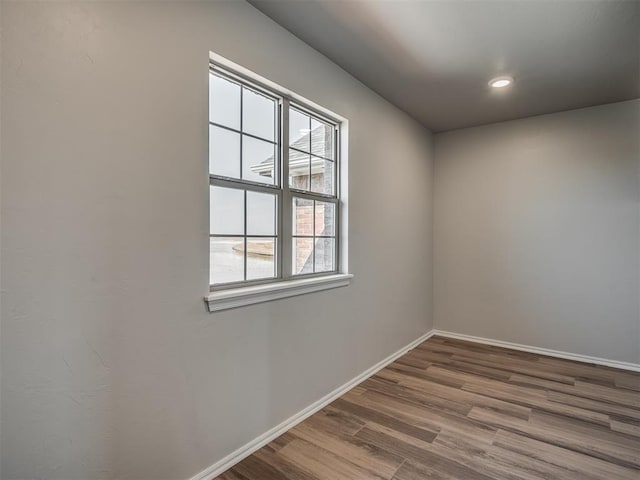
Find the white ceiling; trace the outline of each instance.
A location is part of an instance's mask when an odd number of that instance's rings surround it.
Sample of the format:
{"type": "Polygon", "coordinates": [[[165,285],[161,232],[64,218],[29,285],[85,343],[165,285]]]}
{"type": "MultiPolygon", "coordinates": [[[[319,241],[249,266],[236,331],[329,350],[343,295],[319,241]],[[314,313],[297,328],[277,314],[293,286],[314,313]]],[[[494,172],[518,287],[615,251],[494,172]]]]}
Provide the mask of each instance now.
{"type": "Polygon", "coordinates": [[[336,63],[374,90],[436,132],[636,98],[640,97],[640,0],[276,0],[248,0],[257,8],[336,63]],[[517,80],[512,87],[498,91],[487,86],[489,79],[499,75],[511,75],[517,80]]]}

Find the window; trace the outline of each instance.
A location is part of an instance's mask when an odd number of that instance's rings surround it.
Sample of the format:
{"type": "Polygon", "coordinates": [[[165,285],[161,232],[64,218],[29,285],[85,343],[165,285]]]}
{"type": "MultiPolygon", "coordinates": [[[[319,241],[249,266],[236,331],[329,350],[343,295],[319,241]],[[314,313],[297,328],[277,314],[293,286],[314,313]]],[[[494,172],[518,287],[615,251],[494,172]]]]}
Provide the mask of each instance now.
{"type": "Polygon", "coordinates": [[[210,284],[212,292],[230,290],[265,284],[294,285],[296,280],[335,276],[341,271],[340,252],[341,227],[340,218],[342,208],[339,182],[341,121],[316,109],[303,100],[245,74],[213,63],[209,75],[209,169],[210,191],[210,284]]]}

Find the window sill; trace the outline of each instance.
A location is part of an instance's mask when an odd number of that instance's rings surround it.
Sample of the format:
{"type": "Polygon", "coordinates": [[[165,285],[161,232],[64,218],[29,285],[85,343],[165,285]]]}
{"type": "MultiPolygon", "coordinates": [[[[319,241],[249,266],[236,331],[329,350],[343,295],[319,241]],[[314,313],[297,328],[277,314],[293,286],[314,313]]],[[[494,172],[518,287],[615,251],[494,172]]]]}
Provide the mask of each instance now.
{"type": "Polygon", "coordinates": [[[336,274],[327,276],[300,279],[234,289],[212,292],[205,297],[209,312],[213,312],[290,297],[349,285],[353,274],[336,274]]]}

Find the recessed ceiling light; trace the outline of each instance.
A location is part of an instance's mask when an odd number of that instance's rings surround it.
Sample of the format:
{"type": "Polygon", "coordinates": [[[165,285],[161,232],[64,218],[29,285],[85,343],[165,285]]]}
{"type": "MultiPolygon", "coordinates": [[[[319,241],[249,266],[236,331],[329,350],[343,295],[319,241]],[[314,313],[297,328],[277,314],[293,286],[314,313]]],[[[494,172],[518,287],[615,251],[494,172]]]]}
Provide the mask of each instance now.
{"type": "Polygon", "coordinates": [[[514,80],[512,77],[506,76],[500,76],[502,77],[497,77],[492,79],[489,81],[489,85],[493,88],[503,88],[508,86],[512,84],[514,80]]]}

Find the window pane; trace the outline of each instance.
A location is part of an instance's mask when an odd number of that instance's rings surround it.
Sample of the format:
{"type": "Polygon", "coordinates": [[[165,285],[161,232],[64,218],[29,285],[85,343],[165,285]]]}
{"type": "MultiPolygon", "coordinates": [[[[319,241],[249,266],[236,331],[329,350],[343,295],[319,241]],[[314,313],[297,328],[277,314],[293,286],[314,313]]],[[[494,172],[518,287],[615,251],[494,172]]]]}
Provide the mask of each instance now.
{"type": "Polygon", "coordinates": [[[275,239],[257,238],[247,237],[247,280],[253,280],[267,278],[273,278],[276,276],[275,261],[276,256],[275,251],[276,244],[275,239]]]}
{"type": "Polygon", "coordinates": [[[335,239],[331,238],[322,238],[316,239],[315,248],[316,248],[315,255],[315,272],[326,272],[335,270],[334,264],[335,252],[335,239]]]}
{"type": "Polygon", "coordinates": [[[293,150],[290,149],[289,154],[289,183],[290,187],[302,190],[309,190],[310,174],[310,155],[293,150]]]}
{"type": "Polygon", "coordinates": [[[313,231],[314,227],[313,220],[313,200],[311,200],[294,197],[293,200],[293,234],[298,235],[313,236],[313,231]]]}
{"type": "Polygon", "coordinates": [[[334,191],[334,163],[331,161],[321,159],[318,157],[311,157],[311,191],[326,194],[333,195],[334,191]]]}
{"type": "Polygon", "coordinates": [[[209,159],[210,173],[223,176],[236,178],[240,177],[240,134],[216,126],[210,125],[210,144],[209,151],[210,157],[209,159]]]}
{"type": "Polygon", "coordinates": [[[241,87],[237,84],[216,75],[210,73],[209,80],[209,85],[210,91],[209,100],[209,115],[210,121],[239,130],[240,128],[240,95],[241,87]]]}
{"type": "Polygon", "coordinates": [[[333,127],[330,125],[312,118],[311,123],[311,153],[315,155],[329,159],[333,159],[333,154],[334,150],[333,145],[333,127]]]}
{"type": "Polygon", "coordinates": [[[221,187],[210,186],[210,233],[214,234],[237,235],[244,235],[244,191],[240,190],[221,187]]]}
{"type": "Polygon", "coordinates": [[[313,273],[313,238],[293,238],[293,260],[294,274],[298,274],[313,273]]]}
{"type": "Polygon", "coordinates": [[[273,194],[247,191],[247,235],[276,235],[276,206],[277,196],[273,194]]]}
{"type": "Polygon", "coordinates": [[[275,124],[276,104],[274,100],[264,96],[249,89],[245,88],[243,91],[243,98],[242,102],[243,108],[243,132],[249,133],[271,141],[275,141],[275,124]]]}
{"type": "Polygon", "coordinates": [[[270,184],[274,184],[276,176],[274,172],[276,153],[275,145],[270,143],[247,136],[243,136],[242,167],[242,178],[247,180],[270,184]]]}
{"type": "Polygon", "coordinates": [[[310,152],[310,141],[311,121],[310,117],[294,109],[289,109],[289,145],[305,152],[310,152]]]}
{"type": "Polygon", "coordinates": [[[210,237],[210,284],[215,284],[244,281],[244,257],[243,253],[244,247],[244,239],[241,237],[210,237]]]}
{"type": "Polygon", "coordinates": [[[317,201],[315,205],[315,236],[335,236],[335,204],[328,202],[321,202],[317,201]]]}

